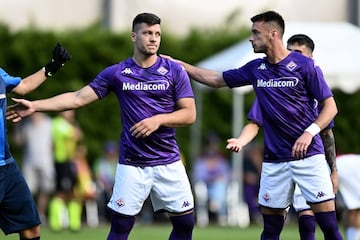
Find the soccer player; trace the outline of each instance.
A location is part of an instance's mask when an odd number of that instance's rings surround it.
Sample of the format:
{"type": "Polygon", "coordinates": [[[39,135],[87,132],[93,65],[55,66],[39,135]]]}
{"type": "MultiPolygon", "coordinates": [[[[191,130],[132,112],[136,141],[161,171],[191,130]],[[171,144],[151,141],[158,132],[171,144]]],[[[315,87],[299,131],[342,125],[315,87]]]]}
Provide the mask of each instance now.
{"type": "MultiPolygon", "coordinates": [[[[298,221],[300,237],[301,240],[310,240],[315,239],[316,221],[313,212],[302,195],[298,186],[296,184],[293,202],[293,206],[299,217],[298,221]]],[[[259,101],[255,100],[251,109],[248,115],[250,122],[246,125],[238,138],[232,138],[228,140],[227,149],[238,152],[250,141],[257,135],[260,126],[262,126],[262,116],[253,112],[258,108],[259,101]]],[[[320,133],[325,149],[325,154],[327,162],[331,170],[331,175],[334,191],[335,193],[337,190],[338,180],[336,164],[336,156],[334,135],[332,129],[334,125],[333,120],[325,129],[323,129],[320,133]]],[[[312,39],[306,35],[302,34],[297,34],[290,37],[287,42],[287,48],[292,51],[296,51],[301,53],[306,56],[311,58],[315,45],[312,39]]],[[[317,103],[315,100],[315,107],[319,107],[317,103]]],[[[318,71],[322,71],[319,68],[318,71]]]]}
{"type": "Polygon", "coordinates": [[[20,170],[10,152],[7,136],[5,113],[7,105],[6,94],[12,92],[17,94],[24,95],[34,90],[48,78],[57,72],[71,56],[60,44],[57,44],[53,50],[52,55],[52,59],[45,67],[30,75],[24,78],[9,75],[6,71],[0,68],[0,103],[2,111],[1,135],[0,142],[1,147],[0,156],[0,227],[5,234],[18,233],[20,239],[24,240],[29,239],[35,240],[40,239],[40,218],[31,192],[20,170]]]}
{"type": "Polygon", "coordinates": [[[340,155],[336,158],[338,168],[339,182],[339,190],[340,200],[343,204],[345,208],[345,212],[343,221],[346,232],[347,240],[360,240],[360,187],[359,183],[360,179],[359,169],[360,165],[360,154],[344,154],[340,155]]]}
{"type": "Polygon", "coordinates": [[[281,15],[273,11],[267,11],[251,18],[252,24],[250,40],[255,53],[265,53],[266,57],[253,60],[241,67],[225,71],[221,73],[211,70],[200,68],[178,60],[184,67],[193,79],[206,85],[218,88],[227,86],[231,88],[252,85],[257,96],[259,104],[256,113],[262,115],[264,132],[264,157],[259,194],[259,202],[262,211],[264,224],[261,239],[279,239],[283,228],[286,209],[292,202],[295,184],[299,186],[305,198],[315,213],[316,220],[324,234],[325,239],[342,239],[337,222],[335,208],[334,194],[327,164],[325,159],[324,148],[319,132],[327,126],[337,113],[337,108],[333,95],[324,78],[323,74],[316,70],[313,60],[297,52],[289,51],[284,45],[282,40],[285,27],[285,23],[281,15]],[[314,97],[323,106],[319,114],[313,106],[314,97]]]}
{"type": "Polygon", "coordinates": [[[141,13],[135,17],[133,21],[131,37],[134,47],[133,56],[119,63],[108,67],[98,74],[93,81],[86,86],[75,92],[64,93],[51,98],[37,101],[15,100],[19,104],[10,108],[7,117],[15,122],[36,111],[60,111],[82,107],[97,100],[102,99],[112,91],[116,94],[121,110],[122,130],[120,142],[120,153],[112,196],[108,204],[113,213],[111,221],[111,228],[108,236],[108,240],[127,239],[135,221],[135,217],[140,211],[149,194],[155,211],[168,211],[173,228],[168,239],[191,239],[195,222],[193,210],[194,202],[189,180],[180,157],[179,148],[176,141],[175,128],[190,125],[195,121],[196,115],[194,96],[188,75],[181,65],[157,55],[161,39],[160,17],[150,13],[141,13]]]}

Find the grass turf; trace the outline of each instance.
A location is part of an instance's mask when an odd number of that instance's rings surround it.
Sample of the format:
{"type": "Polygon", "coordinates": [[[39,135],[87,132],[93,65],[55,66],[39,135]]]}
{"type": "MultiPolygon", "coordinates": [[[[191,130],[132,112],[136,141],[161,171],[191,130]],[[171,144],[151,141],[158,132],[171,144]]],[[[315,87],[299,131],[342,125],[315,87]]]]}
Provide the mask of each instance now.
{"type": "MultiPolygon", "coordinates": [[[[193,234],[193,240],[258,240],[262,229],[262,226],[251,226],[247,228],[230,227],[208,226],[210,227],[203,228],[195,227],[193,234]]],[[[80,232],[73,232],[65,230],[60,232],[55,233],[45,227],[42,228],[42,232],[41,239],[62,240],[105,240],[111,226],[107,225],[102,225],[96,228],[83,227],[80,232]]],[[[155,240],[167,240],[172,227],[166,223],[164,224],[142,225],[139,224],[135,225],[129,237],[129,240],[142,240],[146,239],[155,240]]],[[[286,224],[280,238],[286,240],[299,240],[297,225],[293,224],[286,224]]],[[[0,234],[0,239],[9,240],[18,240],[17,234],[13,234],[6,236],[0,234]]],[[[316,239],[322,239],[321,231],[317,229],[317,235],[316,239]]]]}

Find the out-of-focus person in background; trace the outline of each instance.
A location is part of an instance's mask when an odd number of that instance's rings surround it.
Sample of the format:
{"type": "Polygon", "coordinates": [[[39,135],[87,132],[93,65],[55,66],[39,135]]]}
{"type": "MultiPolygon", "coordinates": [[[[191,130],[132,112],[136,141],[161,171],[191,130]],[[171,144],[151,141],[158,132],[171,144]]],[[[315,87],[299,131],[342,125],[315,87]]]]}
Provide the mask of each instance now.
{"type": "Polygon", "coordinates": [[[96,186],[88,160],[88,150],[86,144],[80,144],[77,148],[75,155],[74,160],[76,167],[77,177],[77,181],[75,187],[75,199],[79,199],[82,205],[82,209],[86,208],[85,209],[86,222],[88,226],[93,227],[97,227],[99,224],[99,218],[97,201],[96,186]]]}
{"type": "Polygon", "coordinates": [[[193,177],[195,192],[197,215],[197,224],[202,227],[209,225],[209,212],[215,214],[216,216],[217,223],[223,226],[227,224],[227,187],[231,177],[231,169],[229,161],[219,149],[220,137],[215,133],[212,132],[207,134],[204,147],[201,155],[196,158],[194,162],[193,177]]]}
{"type": "Polygon", "coordinates": [[[105,221],[103,220],[110,222],[111,218],[111,214],[107,208],[107,204],[111,197],[115,179],[116,168],[118,161],[119,157],[119,153],[118,144],[114,141],[108,141],[104,144],[103,151],[103,156],[100,157],[95,161],[93,169],[94,174],[97,187],[98,194],[97,198],[99,209],[100,220],[105,221]]]}
{"type": "Polygon", "coordinates": [[[48,202],[55,188],[54,179],[55,181],[55,174],[53,156],[52,125],[52,119],[44,113],[37,112],[24,121],[23,123],[16,126],[15,131],[14,139],[16,143],[23,148],[22,156],[21,169],[32,193],[35,199],[40,217],[43,224],[47,224],[47,212],[48,202]]]}
{"type": "Polygon", "coordinates": [[[75,157],[78,145],[78,143],[82,137],[82,133],[75,118],[75,110],[68,110],[59,113],[53,120],[52,128],[54,147],[54,156],[56,176],[56,188],[54,196],[49,205],[49,226],[54,231],[59,231],[68,227],[75,232],[81,229],[81,220],[82,210],[81,200],[75,197],[74,192],[74,188],[78,180],[77,171],[75,163],[75,157]]]}
{"type": "Polygon", "coordinates": [[[347,240],[360,240],[360,174],[359,170],[360,168],[360,154],[344,154],[342,155],[338,155],[336,159],[336,163],[338,170],[339,184],[338,188],[339,192],[338,194],[337,201],[344,207],[343,222],[346,236],[347,240]]]}
{"type": "Polygon", "coordinates": [[[263,157],[263,150],[261,145],[257,143],[250,143],[248,146],[244,147],[243,158],[243,195],[244,199],[248,206],[249,211],[250,221],[253,224],[257,224],[262,222],[262,216],[258,202],[258,195],[260,184],[261,168],[263,157]]]}

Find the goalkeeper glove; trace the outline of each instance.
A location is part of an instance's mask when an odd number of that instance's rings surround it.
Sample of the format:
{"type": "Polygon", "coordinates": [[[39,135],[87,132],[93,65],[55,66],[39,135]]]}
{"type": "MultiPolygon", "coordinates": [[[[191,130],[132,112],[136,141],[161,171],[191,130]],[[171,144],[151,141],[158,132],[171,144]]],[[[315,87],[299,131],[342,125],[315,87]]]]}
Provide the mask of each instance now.
{"type": "Polygon", "coordinates": [[[52,52],[52,59],[46,64],[44,68],[45,70],[45,75],[46,77],[50,77],[54,75],[63,65],[64,67],[65,62],[71,59],[71,56],[69,52],[59,43],[57,43],[52,52]]]}

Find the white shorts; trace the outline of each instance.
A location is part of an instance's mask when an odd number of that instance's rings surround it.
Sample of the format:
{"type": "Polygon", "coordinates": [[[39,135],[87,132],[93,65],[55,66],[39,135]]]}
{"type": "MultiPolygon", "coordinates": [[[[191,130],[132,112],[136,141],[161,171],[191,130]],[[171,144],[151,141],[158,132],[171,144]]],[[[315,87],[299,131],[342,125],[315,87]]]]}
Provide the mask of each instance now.
{"type": "Polygon", "coordinates": [[[52,161],[51,163],[45,164],[40,164],[40,166],[39,167],[35,166],[31,163],[24,163],[22,167],[22,171],[31,192],[35,195],[38,193],[44,193],[49,194],[53,193],[54,190],[55,192],[55,172],[52,161]]]}
{"type": "Polygon", "coordinates": [[[171,164],[144,168],[120,164],[117,165],[114,187],[112,196],[108,204],[109,208],[121,214],[133,216],[137,215],[141,210],[145,200],[150,196],[154,211],[164,210],[173,213],[179,213],[194,209],[194,201],[190,184],[184,165],[180,160],[171,164]]]}
{"type": "Polygon", "coordinates": [[[339,184],[339,192],[344,204],[347,209],[356,209],[360,208],[360,174],[359,170],[360,166],[360,155],[354,154],[347,154],[345,155],[341,155],[338,157],[336,162],[338,170],[339,184]]]}
{"type": "Polygon", "coordinates": [[[270,163],[264,162],[262,165],[262,169],[259,194],[258,196],[260,205],[265,207],[285,209],[292,204],[295,185],[296,183],[298,185],[306,201],[310,203],[318,203],[336,198],[335,197],[330,177],[330,170],[325,159],[325,155],[319,154],[300,160],[277,163],[270,163]]]}
{"type": "Polygon", "coordinates": [[[304,198],[300,189],[296,184],[295,187],[293,199],[293,204],[292,204],[296,212],[300,212],[302,211],[311,209],[311,208],[306,202],[305,198],[304,198]]]}

